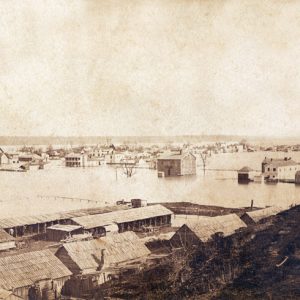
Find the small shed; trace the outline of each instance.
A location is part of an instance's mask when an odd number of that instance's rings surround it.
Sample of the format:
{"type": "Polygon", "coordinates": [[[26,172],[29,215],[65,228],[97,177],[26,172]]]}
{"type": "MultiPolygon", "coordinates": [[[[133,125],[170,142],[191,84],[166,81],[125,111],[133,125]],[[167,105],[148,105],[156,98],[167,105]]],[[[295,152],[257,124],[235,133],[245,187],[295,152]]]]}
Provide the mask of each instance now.
{"type": "Polygon", "coordinates": [[[242,220],[248,225],[255,225],[255,224],[268,221],[270,218],[271,217],[276,215],[282,211],[285,210],[281,207],[272,206],[266,208],[248,212],[244,213],[241,217],[242,220]]]}
{"type": "Polygon", "coordinates": [[[74,235],[83,233],[83,229],[82,226],[76,225],[71,225],[57,224],[52,226],[51,226],[46,229],[47,239],[51,241],[56,241],[58,242],[65,239],[70,238],[74,235]]]}
{"type": "Polygon", "coordinates": [[[254,180],[254,178],[253,174],[254,170],[249,167],[246,166],[238,170],[238,182],[241,183],[247,183],[254,180]]]}
{"type": "Polygon", "coordinates": [[[137,199],[131,199],[131,202],[132,208],[144,207],[147,206],[147,200],[137,199]]]}
{"type": "Polygon", "coordinates": [[[11,249],[16,248],[15,238],[9,234],[4,230],[0,228],[0,251],[8,250],[11,249]]]}

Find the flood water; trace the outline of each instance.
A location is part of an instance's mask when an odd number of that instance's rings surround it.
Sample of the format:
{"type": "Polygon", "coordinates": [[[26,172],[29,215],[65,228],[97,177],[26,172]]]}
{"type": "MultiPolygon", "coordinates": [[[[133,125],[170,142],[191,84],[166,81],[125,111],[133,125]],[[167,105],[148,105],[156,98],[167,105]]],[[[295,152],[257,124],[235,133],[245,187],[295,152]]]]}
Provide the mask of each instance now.
{"type": "Polygon", "coordinates": [[[272,184],[260,183],[238,184],[236,171],[227,171],[239,169],[246,165],[256,170],[260,170],[262,161],[265,156],[272,157],[278,157],[291,156],[295,161],[300,161],[300,153],[296,152],[290,153],[278,153],[255,152],[249,153],[218,154],[207,159],[207,169],[224,169],[224,171],[217,171],[207,170],[205,177],[201,168],[201,160],[197,161],[198,167],[196,176],[169,178],[158,178],[156,170],[142,169],[137,169],[135,174],[131,178],[127,178],[122,169],[117,169],[104,165],[99,167],[83,168],[64,168],[61,162],[56,161],[46,166],[45,170],[31,170],[25,173],[9,172],[0,172],[1,187],[0,208],[0,218],[14,216],[43,214],[74,209],[113,204],[118,200],[124,199],[139,198],[145,199],[149,202],[157,202],[188,201],[200,204],[215,205],[230,207],[241,207],[250,205],[251,200],[255,200],[253,205],[263,207],[269,205],[275,205],[286,206],[291,204],[300,203],[300,187],[293,184],[284,183],[272,184]],[[84,200],[55,199],[54,196],[61,196],[96,200],[97,202],[88,202],[84,200]]]}

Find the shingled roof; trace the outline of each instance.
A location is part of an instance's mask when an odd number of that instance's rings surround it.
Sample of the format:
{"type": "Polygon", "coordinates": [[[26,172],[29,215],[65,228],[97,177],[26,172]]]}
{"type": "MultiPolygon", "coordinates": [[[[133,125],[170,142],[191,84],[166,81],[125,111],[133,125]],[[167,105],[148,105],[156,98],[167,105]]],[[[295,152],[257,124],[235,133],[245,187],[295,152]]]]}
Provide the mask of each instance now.
{"type": "MultiPolygon", "coordinates": [[[[63,244],[60,249],[56,252],[56,256],[63,259],[66,252],[72,261],[71,266],[75,264],[78,271],[84,273],[95,272],[99,266],[99,262],[103,253],[104,253],[104,264],[103,269],[110,267],[116,264],[148,256],[150,252],[144,244],[134,232],[125,232],[121,234],[117,234],[87,241],[82,241],[63,244]]],[[[70,262],[68,259],[66,263],[70,262]]]]}
{"type": "Polygon", "coordinates": [[[0,288],[4,289],[9,290],[16,288],[25,287],[29,286],[35,283],[36,281],[44,279],[57,279],[70,276],[72,274],[53,253],[49,250],[44,250],[40,251],[35,251],[17,255],[13,255],[5,257],[0,258],[0,288]]]}
{"type": "Polygon", "coordinates": [[[284,208],[275,206],[271,206],[266,208],[253,211],[248,212],[244,213],[249,217],[256,223],[263,219],[267,218],[271,216],[276,215],[282,211],[284,210],[284,208]]]}
{"type": "Polygon", "coordinates": [[[235,214],[230,214],[228,215],[213,217],[202,218],[198,220],[194,220],[188,219],[184,226],[186,226],[195,233],[198,238],[203,242],[207,242],[213,235],[219,232],[223,232],[224,236],[229,236],[235,233],[236,229],[247,227],[247,225],[235,214]]]}

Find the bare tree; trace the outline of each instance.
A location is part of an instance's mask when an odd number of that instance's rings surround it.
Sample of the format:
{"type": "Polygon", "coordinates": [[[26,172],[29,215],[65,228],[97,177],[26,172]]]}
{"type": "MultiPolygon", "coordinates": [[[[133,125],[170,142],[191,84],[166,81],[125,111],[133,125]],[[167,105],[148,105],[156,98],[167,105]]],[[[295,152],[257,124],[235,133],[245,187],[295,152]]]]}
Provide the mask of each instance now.
{"type": "Polygon", "coordinates": [[[204,176],[205,175],[206,169],[207,153],[201,152],[200,152],[200,156],[202,160],[203,172],[204,176]]]}
{"type": "Polygon", "coordinates": [[[123,166],[123,173],[128,177],[132,177],[136,172],[136,170],[134,164],[132,164],[124,163],[123,166]]]}

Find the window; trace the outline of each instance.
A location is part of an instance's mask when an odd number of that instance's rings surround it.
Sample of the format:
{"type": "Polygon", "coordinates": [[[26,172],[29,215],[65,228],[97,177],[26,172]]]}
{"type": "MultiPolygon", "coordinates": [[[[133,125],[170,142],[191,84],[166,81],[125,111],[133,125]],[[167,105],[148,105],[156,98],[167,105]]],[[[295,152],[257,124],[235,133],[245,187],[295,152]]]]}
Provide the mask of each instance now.
{"type": "Polygon", "coordinates": [[[274,173],[276,170],[276,168],[273,168],[274,173]]]}
{"type": "Polygon", "coordinates": [[[266,169],[269,171],[270,171],[270,168],[266,169]]]}

